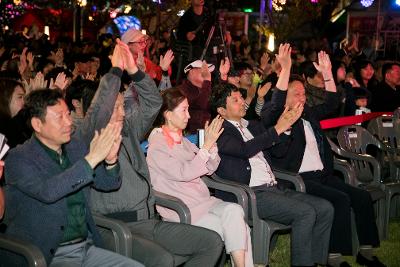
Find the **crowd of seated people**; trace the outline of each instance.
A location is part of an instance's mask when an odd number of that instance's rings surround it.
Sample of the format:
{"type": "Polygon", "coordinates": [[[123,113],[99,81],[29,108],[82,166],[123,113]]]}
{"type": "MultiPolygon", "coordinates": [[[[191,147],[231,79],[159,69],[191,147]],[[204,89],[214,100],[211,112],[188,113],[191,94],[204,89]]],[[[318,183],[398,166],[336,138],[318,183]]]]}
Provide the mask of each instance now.
{"type": "MultiPolygon", "coordinates": [[[[194,266],[216,266],[225,252],[230,254],[233,266],[253,266],[251,234],[242,207],[223,192],[210,193],[201,177],[215,172],[220,177],[249,187],[255,192],[257,207],[260,218],[291,226],[291,266],[350,266],[341,256],[352,254],[351,223],[351,209],[355,216],[356,229],[360,245],[356,261],[364,266],[386,266],[373,253],[380,244],[371,197],[367,191],[346,184],[332,173],[333,158],[324,133],[318,123],[322,119],[356,114],[356,110],[393,111],[400,106],[400,62],[377,60],[354,42],[345,50],[331,50],[325,41],[318,45],[314,39],[295,48],[288,44],[280,45],[275,56],[254,45],[246,36],[234,37],[231,46],[233,57],[211,64],[199,58],[191,58],[182,71],[186,78],[177,84],[174,77],[177,64],[166,34],[161,47],[150,43],[150,37],[135,29],[130,29],[120,37],[107,36],[97,42],[76,46],[64,38],[50,44],[48,39],[9,35],[0,44],[0,132],[4,134],[11,149],[0,163],[0,205],[1,231],[10,236],[30,242],[39,248],[49,266],[194,266]],[[121,221],[127,225],[133,236],[131,259],[101,248],[101,236],[96,228],[92,213],[121,221]],[[191,211],[191,224],[180,224],[177,214],[172,210],[156,205],[154,190],[172,195],[180,199],[191,211]],[[306,187],[306,192],[297,192],[275,178],[273,167],[300,174],[306,187]],[[205,128],[205,140],[201,148],[191,144],[184,136],[205,128]],[[149,139],[147,155],[141,150],[140,143],[149,139]]],[[[22,264],[6,251],[0,249],[0,256],[12,260],[5,262],[11,266],[22,264]]]]}

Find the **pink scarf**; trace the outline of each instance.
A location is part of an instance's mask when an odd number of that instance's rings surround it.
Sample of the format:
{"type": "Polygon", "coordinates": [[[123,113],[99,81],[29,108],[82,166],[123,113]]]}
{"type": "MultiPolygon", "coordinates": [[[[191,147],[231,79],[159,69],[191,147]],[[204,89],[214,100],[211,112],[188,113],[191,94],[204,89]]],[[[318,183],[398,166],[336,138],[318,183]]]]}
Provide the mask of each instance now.
{"type": "Polygon", "coordinates": [[[169,128],[166,126],[164,125],[160,128],[162,128],[162,131],[167,143],[168,147],[171,148],[176,144],[180,144],[182,140],[182,130],[178,130],[177,132],[171,132],[169,128]]]}

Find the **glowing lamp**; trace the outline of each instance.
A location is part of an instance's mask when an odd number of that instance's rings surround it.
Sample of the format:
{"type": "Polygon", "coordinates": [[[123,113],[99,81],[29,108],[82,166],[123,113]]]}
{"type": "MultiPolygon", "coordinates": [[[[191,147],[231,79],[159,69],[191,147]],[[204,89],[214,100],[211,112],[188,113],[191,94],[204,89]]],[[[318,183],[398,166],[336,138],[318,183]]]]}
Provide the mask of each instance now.
{"type": "Polygon", "coordinates": [[[274,34],[270,34],[269,37],[268,42],[267,49],[272,52],[273,51],[275,50],[275,38],[274,34]]]}

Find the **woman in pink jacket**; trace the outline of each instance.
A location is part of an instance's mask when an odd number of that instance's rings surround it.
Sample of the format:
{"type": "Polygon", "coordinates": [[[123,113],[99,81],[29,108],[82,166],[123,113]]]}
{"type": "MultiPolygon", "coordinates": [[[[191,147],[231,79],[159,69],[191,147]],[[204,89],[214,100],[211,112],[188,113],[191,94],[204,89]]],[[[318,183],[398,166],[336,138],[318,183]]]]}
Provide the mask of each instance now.
{"type": "MultiPolygon", "coordinates": [[[[211,196],[207,187],[200,177],[207,174],[211,174],[217,169],[220,159],[217,152],[216,141],[222,132],[222,125],[223,119],[218,116],[210,124],[206,123],[204,143],[202,148],[198,148],[182,135],[182,131],[186,128],[190,116],[188,110],[189,106],[187,99],[178,88],[171,88],[162,92],[163,104],[160,111],[159,119],[161,127],[153,130],[149,138],[149,146],[147,158],[152,184],[155,190],[174,196],[180,199],[187,205],[191,212],[192,224],[213,230],[219,233],[225,243],[226,251],[231,254],[234,266],[246,267],[253,266],[251,240],[248,226],[245,222],[242,208],[236,204],[223,201],[211,196]]],[[[172,210],[156,206],[158,211],[164,220],[179,222],[178,215],[172,210]]]]}

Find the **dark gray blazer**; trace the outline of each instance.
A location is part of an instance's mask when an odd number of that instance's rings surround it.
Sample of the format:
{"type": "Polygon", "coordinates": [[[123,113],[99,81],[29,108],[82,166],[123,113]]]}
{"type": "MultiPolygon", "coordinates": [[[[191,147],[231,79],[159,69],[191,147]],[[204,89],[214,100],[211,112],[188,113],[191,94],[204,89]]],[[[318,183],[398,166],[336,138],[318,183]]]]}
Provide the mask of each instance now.
{"type": "Polygon", "coordinates": [[[133,99],[125,97],[125,108],[126,114],[124,122],[123,137],[120,151],[119,152],[120,174],[122,178],[122,185],[118,190],[111,192],[105,193],[92,190],[92,211],[125,221],[138,221],[153,218],[155,201],[151,185],[150,176],[144,153],[141,149],[140,142],[144,140],[146,135],[150,130],[162,104],[162,99],[158,90],[153,80],[142,72],[140,71],[130,76],[133,82],[134,90],[137,94],[137,98],[133,99]]]}
{"type": "Polygon", "coordinates": [[[71,165],[67,170],[62,170],[58,164],[54,162],[34,137],[10,151],[6,159],[7,168],[5,169],[6,185],[5,189],[6,199],[6,212],[5,221],[8,226],[6,233],[15,237],[31,242],[41,250],[49,264],[63,236],[63,231],[67,223],[67,207],[66,196],[79,190],[83,190],[86,198],[86,219],[89,230],[96,245],[100,245],[100,237],[96,229],[90,210],[90,193],[89,186],[105,191],[118,189],[122,181],[119,176],[109,174],[101,164],[92,172],[84,158],[88,151],[89,145],[95,129],[103,128],[108,122],[112,114],[115,101],[119,90],[121,70],[114,68],[103,77],[97,93],[81,128],[76,131],[69,142],[65,146],[71,165]]]}

